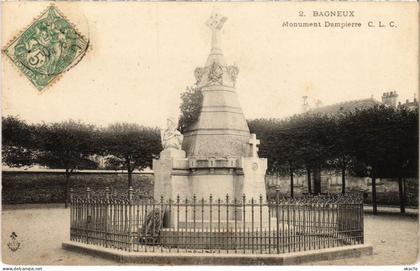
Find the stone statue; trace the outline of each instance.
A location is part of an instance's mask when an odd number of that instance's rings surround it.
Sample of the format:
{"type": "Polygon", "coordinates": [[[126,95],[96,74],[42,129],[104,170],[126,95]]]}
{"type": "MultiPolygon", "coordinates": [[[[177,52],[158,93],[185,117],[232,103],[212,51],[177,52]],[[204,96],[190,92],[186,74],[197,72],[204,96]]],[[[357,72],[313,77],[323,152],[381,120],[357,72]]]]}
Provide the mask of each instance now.
{"type": "Polygon", "coordinates": [[[162,145],[164,149],[171,149],[169,148],[181,150],[181,148],[183,140],[183,136],[176,128],[176,120],[173,118],[168,118],[167,121],[167,127],[165,130],[161,129],[161,139],[162,145]]]}

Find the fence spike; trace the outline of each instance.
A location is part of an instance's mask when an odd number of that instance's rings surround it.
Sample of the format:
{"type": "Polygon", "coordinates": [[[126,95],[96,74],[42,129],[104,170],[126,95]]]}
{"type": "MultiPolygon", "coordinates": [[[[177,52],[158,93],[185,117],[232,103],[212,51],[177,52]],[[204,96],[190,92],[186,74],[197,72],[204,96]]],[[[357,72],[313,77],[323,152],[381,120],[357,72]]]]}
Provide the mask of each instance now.
{"type": "MultiPolygon", "coordinates": [[[[231,200],[226,193],[226,202],[222,206],[223,199],[217,198],[217,209],[212,210],[213,195],[209,194],[209,204],[205,204],[206,197],[201,197],[197,206],[196,197],[185,197],[185,203],[180,204],[181,200],[180,196],[176,195],[177,207],[176,221],[177,239],[168,240],[174,249],[178,243],[177,252],[184,246],[188,252],[204,248],[199,245],[210,243],[211,251],[225,251],[229,253],[235,250],[253,253],[279,253],[350,245],[363,242],[363,198],[352,195],[309,195],[299,198],[280,197],[277,189],[276,200],[263,201],[263,195],[259,195],[259,207],[257,197],[249,197],[248,201],[243,193],[241,203],[239,197],[231,200]],[[185,229],[180,230],[180,212],[185,212],[185,222],[188,222],[188,208],[192,213],[193,225],[185,223],[185,229]],[[262,208],[267,208],[268,216],[268,231],[263,230],[262,218],[266,216],[262,208]],[[221,237],[213,238],[222,232],[233,232],[227,238],[221,237]],[[195,212],[201,213],[201,225],[196,223],[195,212]],[[209,213],[210,227],[206,226],[203,219],[209,213]],[[217,219],[214,229],[212,223],[217,214],[217,219]],[[226,216],[226,225],[224,219],[221,225],[222,216],[226,216]],[[241,219],[243,224],[236,225],[236,220],[241,223],[241,219]],[[278,224],[272,228],[271,222],[278,224]],[[235,220],[235,225],[229,224],[235,220]],[[234,234],[239,231],[241,235],[234,234]],[[210,228],[210,236],[207,235],[210,228]]],[[[168,249],[162,241],[159,231],[163,221],[156,220],[151,219],[159,207],[159,203],[149,199],[141,201],[135,200],[131,206],[127,193],[111,195],[108,186],[104,194],[94,193],[88,187],[85,193],[74,195],[74,204],[70,205],[71,222],[70,227],[70,236],[71,240],[118,249],[138,251],[139,247],[133,240],[138,240],[146,246],[142,248],[146,253],[150,245],[153,252],[157,247],[161,251],[168,249]],[[139,221],[132,221],[140,217],[139,221]]],[[[161,218],[169,203],[169,213],[173,202],[170,198],[167,204],[162,194],[160,204],[160,214],[161,218]]]]}

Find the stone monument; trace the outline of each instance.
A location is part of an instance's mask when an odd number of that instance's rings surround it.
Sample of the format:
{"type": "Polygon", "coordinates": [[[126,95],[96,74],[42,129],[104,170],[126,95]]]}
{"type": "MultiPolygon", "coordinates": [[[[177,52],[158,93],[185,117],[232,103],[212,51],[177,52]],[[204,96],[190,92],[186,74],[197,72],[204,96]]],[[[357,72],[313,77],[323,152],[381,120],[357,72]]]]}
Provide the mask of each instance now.
{"type": "MultiPolygon", "coordinates": [[[[261,195],[266,200],[265,177],[267,165],[267,159],[258,157],[258,147],[259,142],[255,134],[251,134],[239,103],[235,87],[239,69],[235,65],[226,65],[220,44],[221,30],[227,18],[214,12],[206,24],[212,31],[211,50],[204,67],[195,68],[196,86],[201,89],[203,96],[202,108],[197,121],[187,129],[183,136],[175,129],[175,120],[168,120],[168,128],[162,132],[162,144],[164,148],[159,159],[153,161],[153,166],[155,177],[154,197],[158,200],[162,195],[166,198],[176,199],[179,194],[181,199],[192,198],[195,194],[198,199],[204,198],[208,199],[210,193],[214,199],[225,199],[227,194],[232,198],[241,199],[244,193],[248,199],[253,198],[257,201],[261,195]]],[[[168,222],[174,226],[174,216],[168,222]]]]}

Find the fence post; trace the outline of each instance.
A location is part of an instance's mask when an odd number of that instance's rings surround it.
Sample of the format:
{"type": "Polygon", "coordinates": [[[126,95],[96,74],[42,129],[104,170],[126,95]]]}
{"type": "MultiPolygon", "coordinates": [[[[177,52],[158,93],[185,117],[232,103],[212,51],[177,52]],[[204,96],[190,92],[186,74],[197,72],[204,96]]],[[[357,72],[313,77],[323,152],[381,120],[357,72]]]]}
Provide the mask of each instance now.
{"type": "Polygon", "coordinates": [[[110,191],[109,187],[106,187],[105,192],[105,218],[104,216],[105,222],[104,228],[105,230],[105,245],[108,249],[108,238],[109,224],[108,224],[110,216],[109,207],[110,195],[110,191]]]}
{"type": "Polygon", "coordinates": [[[196,244],[196,194],[194,194],[193,197],[193,236],[192,240],[193,248],[193,252],[195,252],[196,244]]]}
{"type": "Polygon", "coordinates": [[[281,253],[280,252],[279,242],[280,238],[279,225],[279,201],[280,189],[277,188],[276,191],[276,240],[277,238],[276,243],[277,254],[281,253]]]}
{"type": "Polygon", "coordinates": [[[364,244],[364,218],[363,201],[363,196],[362,194],[361,199],[359,203],[359,207],[361,218],[360,224],[361,230],[361,243],[364,244]]]}
{"type": "MultiPolygon", "coordinates": [[[[164,197],[165,196],[161,195],[160,200],[159,220],[160,222],[158,226],[158,231],[160,234],[162,227],[163,229],[163,222],[164,212],[163,207],[164,201],[164,197]]],[[[161,242],[161,237],[159,233],[159,243],[161,248],[161,252],[163,252],[163,246],[161,242]]]]}
{"type": "Polygon", "coordinates": [[[254,199],[252,196],[251,201],[251,247],[252,251],[251,249],[252,254],[254,254],[254,237],[255,239],[254,230],[254,199]]]}
{"type": "MultiPolygon", "coordinates": [[[[177,232],[176,236],[177,236],[176,246],[177,248],[177,252],[179,252],[180,239],[179,226],[180,228],[179,224],[180,225],[179,221],[180,221],[179,219],[180,197],[178,193],[176,202],[177,208],[176,206],[177,210],[177,220],[176,218],[177,224],[177,232]]],[[[187,226],[183,227],[186,228],[186,227],[187,226]]],[[[186,223],[185,224],[186,226],[186,223]]]]}
{"type": "Polygon", "coordinates": [[[213,229],[212,225],[213,221],[211,220],[213,219],[212,216],[213,215],[212,212],[213,212],[212,209],[213,199],[212,194],[210,194],[209,199],[210,216],[209,217],[210,224],[208,225],[210,225],[209,229],[210,227],[209,240],[209,245],[210,253],[213,253],[212,248],[212,237],[213,239],[212,232],[212,227],[213,229]]]}
{"type": "Polygon", "coordinates": [[[132,213],[133,195],[133,189],[131,185],[128,190],[128,205],[129,203],[128,210],[128,246],[129,252],[131,252],[133,247],[133,236],[131,227],[132,225],[132,213]]]}
{"type": "Polygon", "coordinates": [[[73,199],[74,192],[73,188],[70,188],[70,203],[72,203],[73,199]]]}
{"type": "Polygon", "coordinates": [[[202,252],[204,252],[204,241],[205,237],[204,232],[204,197],[202,197],[201,200],[201,232],[199,236],[197,236],[198,241],[201,243],[202,247],[202,252]],[[201,238],[198,237],[201,235],[201,238]]]}
{"type": "Polygon", "coordinates": [[[242,204],[243,208],[242,213],[243,213],[242,217],[243,223],[243,234],[242,232],[243,237],[243,241],[244,241],[242,245],[243,245],[243,253],[246,253],[246,246],[250,244],[246,242],[248,242],[250,241],[246,239],[246,196],[247,195],[243,194],[242,199],[242,204]]]}
{"type": "MultiPolygon", "coordinates": [[[[225,202],[226,206],[226,234],[228,234],[229,230],[229,195],[227,192],[226,197],[226,204],[225,202]]],[[[226,253],[229,253],[229,240],[228,238],[224,238],[226,241],[226,253]]]]}
{"type": "Polygon", "coordinates": [[[73,240],[72,233],[72,232],[74,225],[75,217],[75,213],[73,201],[73,192],[74,194],[73,188],[70,188],[70,240],[73,240]]]}
{"type": "Polygon", "coordinates": [[[188,228],[188,197],[185,197],[185,226],[183,235],[184,239],[183,237],[184,242],[186,242],[185,248],[185,252],[187,252],[189,247],[188,245],[190,244],[191,240],[189,240],[190,242],[187,241],[189,229],[188,228]]]}
{"type": "MultiPolygon", "coordinates": [[[[262,243],[262,216],[263,198],[261,193],[259,196],[259,212],[260,226],[259,233],[258,244],[260,247],[260,252],[262,255],[263,250],[262,243]]],[[[270,218],[271,217],[267,218],[270,219],[270,218]]]]}
{"type": "Polygon", "coordinates": [[[86,190],[86,199],[87,197],[86,206],[86,239],[86,243],[89,244],[89,234],[91,218],[91,206],[90,197],[91,191],[89,187],[87,187],[86,190]]]}

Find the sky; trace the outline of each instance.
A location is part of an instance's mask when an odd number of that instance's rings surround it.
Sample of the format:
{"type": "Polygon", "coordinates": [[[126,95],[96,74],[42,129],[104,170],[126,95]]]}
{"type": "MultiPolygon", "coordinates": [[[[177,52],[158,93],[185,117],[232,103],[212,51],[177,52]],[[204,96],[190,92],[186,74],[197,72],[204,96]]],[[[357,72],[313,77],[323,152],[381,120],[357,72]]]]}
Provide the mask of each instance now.
{"type": "MultiPolygon", "coordinates": [[[[99,125],[105,125],[116,122],[133,122],[150,126],[164,126],[166,117],[179,115],[180,93],[195,83],[194,68],[204,65],[210,49],[211,32],[205,24],[215,6],[228,19],[222,30],[221,41],[226,63],[239,66],[236,90],[246,119],[263,118],[283,118],[302,111],[302,96],[308,96],[311,103],[318,99],[325,105],[351,100],[373,97],[379,101],[383,92],[396,90],[401,101],[412,100],[414,93],[418,93],[418,50],[417,3],[296,3],[176,3],[56,2],[58,9],[89,39],[91,47],[80,63],[62,75],[58,81],[39,93],[9,60],[2,61],[2,115],[16,115],[29,122],[52,122],[72,119],[99,125]],[[363,22],[362,28],[292,28],[282,27],[283,22],[326,21],[342,22],[363,22]],[[313,10],[355,10],[356,18],[315,18],[311,16],[313,10]],[[368,28],[367,21],[379,22],[395,21],[397,27],[368,28]],[[302,10],[307,16],[303,19],[297,15],[302,10]]],[[[46,2],[3,2],[2,48],[48,6],[46,2]]]]}

